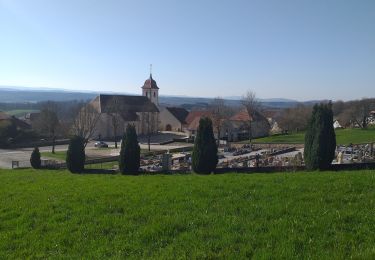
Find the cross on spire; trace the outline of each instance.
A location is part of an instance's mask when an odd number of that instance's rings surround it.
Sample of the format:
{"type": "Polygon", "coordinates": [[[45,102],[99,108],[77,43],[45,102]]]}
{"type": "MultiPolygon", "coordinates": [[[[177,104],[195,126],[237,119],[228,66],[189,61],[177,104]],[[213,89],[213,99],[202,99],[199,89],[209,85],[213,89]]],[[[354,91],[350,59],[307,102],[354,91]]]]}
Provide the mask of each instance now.
{"type": "Polygon", "coordinates": [[[152,64],[150,64],[150,78],[152,78],[152,64]]]}

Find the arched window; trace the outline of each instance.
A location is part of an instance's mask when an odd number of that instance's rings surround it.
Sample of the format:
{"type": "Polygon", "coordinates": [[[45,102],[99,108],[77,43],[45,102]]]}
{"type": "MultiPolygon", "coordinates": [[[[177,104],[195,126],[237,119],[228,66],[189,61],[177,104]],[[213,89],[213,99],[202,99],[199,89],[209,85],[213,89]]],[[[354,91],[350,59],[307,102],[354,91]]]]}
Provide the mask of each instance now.
{"type": "Polygon", "coordinates": [[[154,97],[156,97],[156,92],[154,92],[154,97]]]}

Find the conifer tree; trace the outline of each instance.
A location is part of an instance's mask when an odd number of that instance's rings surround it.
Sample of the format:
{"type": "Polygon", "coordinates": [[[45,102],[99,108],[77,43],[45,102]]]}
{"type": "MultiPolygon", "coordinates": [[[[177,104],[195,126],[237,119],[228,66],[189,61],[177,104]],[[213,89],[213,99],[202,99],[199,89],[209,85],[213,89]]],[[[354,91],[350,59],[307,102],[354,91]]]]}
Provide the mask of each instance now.
{"type": "Polygon", "coordinates": [[[74,136],[74,137],[70,139],[70,143],[69,144],[66,158],[66,162],[68,170],[73,173],[80,173],[84,171],[85,157],[85,149],[84,140],[83,138],[78,136],[74,136]]]}
{"type": "Polygon", "coordinates": [[[322,169],[320,170],[328,169],[334,157],[336,145],[336,138],[333,126],[333,117],[332,106],[331,102],[327,104],[323,104],[315,105],[313,109],[312,115],[309,121],[305,137],[304,157],[306,168],[311,170],[322,169]]]}
{"type": "Polygon", "coordinates": [[[134,125],[129,124],[126,129],[126,132],[122,139],[119,160],[119,166],[121,174],[134,174],[132,175],[138,174],[139,169],[140,165],[140,147],[138,143],[136,131],[134,125]]]}
{"type": "Polygon", "coordinates": [[[38,147],[35,147],[32,153],[30,158],[30,162],[31,166],[35,169],[40,169],[41,167],[41,155],[39,151],[38,147]]]}
{"type": "Polygon", "coordinates": [[[195,141],[192,156],[192,167],[195,172],[201,174],[209,174],[215,170],[218,162],[217,147],[214,136],[213,132],[212,123],[211,119],[207,118],[202,118],[200,120],[196,138],[195,137],[195,141]]]}

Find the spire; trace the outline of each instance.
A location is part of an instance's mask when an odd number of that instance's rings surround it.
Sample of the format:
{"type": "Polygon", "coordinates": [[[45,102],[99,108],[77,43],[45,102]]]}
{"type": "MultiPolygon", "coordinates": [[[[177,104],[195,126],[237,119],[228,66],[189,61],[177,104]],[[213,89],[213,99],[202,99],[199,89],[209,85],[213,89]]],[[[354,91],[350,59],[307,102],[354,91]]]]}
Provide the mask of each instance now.
{"type": "Polygon", "coordinates": [[[152,64],[150,64],[150,75],[149,77],[145,82],[142,88],[145,89],[159,89],[156,82],[152,77],[152,64]]]}

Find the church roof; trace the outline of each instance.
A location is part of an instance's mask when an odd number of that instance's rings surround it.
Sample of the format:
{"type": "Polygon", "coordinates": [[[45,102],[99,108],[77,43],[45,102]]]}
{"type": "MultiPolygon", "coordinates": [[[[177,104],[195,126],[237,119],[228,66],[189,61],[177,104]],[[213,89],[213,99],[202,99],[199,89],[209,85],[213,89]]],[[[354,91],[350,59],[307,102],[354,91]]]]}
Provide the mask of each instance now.
{"type": "Polygon", "coordinates": [[[110,113],[114,111],[114,110],[118,110],[125,114],[129,115],[134,115],[135,112],[159,112],[159,111],[155,104],[150,101],[146,96],[140,96],[120,95],[116,95],[100,94],[99,97],[99,111],[102,113],[110,113]]]}
{"type": "Polygon", "coordinates": [[[149,75],[151,76],[147,79],[142,87],[144,89],[159,89],[159,87],[157,85],[156,81],[152,78],[152,74],[149,75]]]}
{"type": "Polygon", "coordinates": [[[183,124],[186,124],[185,118],[186,119],[189,113],[186,109],[177,107],[166,107],[166,108],[177,120],[183,124]]]}

